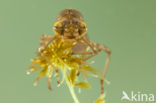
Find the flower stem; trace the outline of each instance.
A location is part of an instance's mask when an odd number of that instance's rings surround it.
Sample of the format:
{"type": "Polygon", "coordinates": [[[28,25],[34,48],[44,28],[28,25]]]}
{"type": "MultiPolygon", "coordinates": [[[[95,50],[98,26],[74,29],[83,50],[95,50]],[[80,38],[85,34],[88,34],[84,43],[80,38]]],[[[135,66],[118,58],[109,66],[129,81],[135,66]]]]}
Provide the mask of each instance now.
{"type": "Polygon", "coordinates": [[[75,103],[79,103],[79,102],[74,90],[74,86],[71,85],[66,75],[66,82],[69,88],[71,94],[73,98],[75,103]]]}

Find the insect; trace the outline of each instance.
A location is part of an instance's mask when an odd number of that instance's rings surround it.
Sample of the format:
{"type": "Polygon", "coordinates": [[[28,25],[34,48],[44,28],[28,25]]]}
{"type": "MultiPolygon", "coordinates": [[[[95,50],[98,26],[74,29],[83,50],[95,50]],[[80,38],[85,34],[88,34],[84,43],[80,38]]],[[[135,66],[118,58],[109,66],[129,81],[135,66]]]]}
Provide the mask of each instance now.
{"type": "Polygon", "coordinates": [[[66,9],[62,11],[59,14],[53,27],[54,35],[50,35],[44,34],[41,37],[39,50],[38,48],[37,53],[38,58],[36,59],[37,58],[32,59],[32,63],[27,72],[28,74],[33,71],[39,70],[39,69],[43,68],[39,75],[36,79],[35,81],[35,85],[37,84],[40,79],[44,76],[46,76],[48,85],[48,87],[51,91],[51,87],[50,80],[51,82],[53,72],[55,72],[57,79],[57,83],[58,85],[62,84],[64,80],[65,80],[69,88],[75,102],[75,103],[79,103],[79,102],[76,96],[73,88],[76,86],[79,88],[88,88],[91,86],[86,82],[77,82],[77,78],[82,74],[85,80],[87,76],[93,76],[91,73],[92,73],[97,76],[100,78],[101,88],[101,94],[100,98],[95,102],[98,103],[104,103],[103,97],[102,97],[104,93],[104,82],[110,59],[111,53],[110,49],[109,49],[105,46],[98,43],[96,43],[88,39],[87,34],[87,28],[88,30],[86,23],[84,22],[82,14],[78,11],[73,9],[66,9]],[[88,60],[96,55],[103,51],[108,54],[107,57],[104,68],[103,73],[101,74],[89,66],[90,63],[86,61],[88,60]],[[61,82],[60,81],[59,74],[59,70],[62,72],[63,78],[61,82]]]}

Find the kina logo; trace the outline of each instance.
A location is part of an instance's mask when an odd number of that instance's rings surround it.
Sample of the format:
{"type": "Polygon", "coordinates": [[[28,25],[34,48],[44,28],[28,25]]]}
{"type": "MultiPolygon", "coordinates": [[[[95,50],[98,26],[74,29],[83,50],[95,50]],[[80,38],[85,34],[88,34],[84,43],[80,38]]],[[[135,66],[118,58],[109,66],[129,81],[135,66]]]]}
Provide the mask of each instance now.
{"type": "Polygon", "coordinates": [[[150,93],[150,94],[138,92],[135,93],[134,91],[131,91],[129,94],[124,91],[122,91],[122,94],[121,101],[127,101],[125,100],[129,101],[133,101],[144,102],[153,102],[154,100],[154,94],[150,93]]]}

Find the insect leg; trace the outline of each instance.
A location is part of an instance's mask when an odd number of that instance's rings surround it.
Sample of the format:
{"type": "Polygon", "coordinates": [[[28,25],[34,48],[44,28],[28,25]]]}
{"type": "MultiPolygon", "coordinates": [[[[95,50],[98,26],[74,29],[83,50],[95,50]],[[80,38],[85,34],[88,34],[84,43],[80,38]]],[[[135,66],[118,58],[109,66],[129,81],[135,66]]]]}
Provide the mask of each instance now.
{"type": "MultiPolygon", "coordinates": [[[[51,66],[55,71],[56,73],[58,86],[60,84],[59,77],[58,69],[54,66],[50,60],[45,56],[44,55],[42,52],[41,55],[51,66]]],[[[48,89],[50,85],[49,86],[50,83],[48,79],[48,89]]]]}
{"type": "Polygon", "coordinates": [[[85,51],[87,52],[72,52],[73,55],[88,55],[93,53],[91,52],[85,51]]]}
{"type": "Polygon", "coordinates": [[[59,76],[58,69],[56,67],[55,71],[56,71],[57,80],[57,84],[60,85],[59,76]]]}
{"type": "Polygon", "coordinates": [[[93,51],[93,54],[87,57],[85,60],[87,60],[98,54],[99,52],[103,51],[107,53],[108,55],[105,63],[104,70],[101,77],[101,82],[100,80],[101,84],[101,94],[105,93],[104,92],[104,87],[103,82],[105,78],[108,67],[109,62],[110,60],[111,52],[108,48],[103,45],[96,43],[90,41],[84,38],[83,40],[90,46],[93,51]]]}
{"type": "Polygon", "coordinates": [[[103,74],[102,72],[101,82],[100,80],[101,84],[101,94],[105,93],[104,92],[104,87],[103,82],[105,78],[108,67],[108,66],[110,59],[111,55],[111,51],[106,47],[103,45],[95,43],[93,43],[98,50],[98,51],[102,51],[102,50],[107,53],[107,56],[105,64],[103,74]]]}
{"type": "Polygon", "coordinates": [[[52,90],[51,85],[51,78],[48,78],[47,76],[47,82],[49,91],[50,90],[52,90]]]}
{"type": "Polygon", "coordinates": [[[103,45],[98,45],[98,48],[102,50],[107,53],[107,56],[105,64],[103,73],[101,79],[101,94],[105,93],[104,92],[104,89],[103,82],[105,78],[108,67],[111,55],[111,51],[103,45]]]}
{"type": "MultiPolygon", "coordinates": [[[[80,55],[84,56],[87,55],[91,55],[93,53],[88,51],[80,52],[74,51],[73,50],[72,55],[80,55]]],[[[78,71],[77,76],[81,75],[80,74],[80,71],[78,71]]],[[[82,63],[85,64],[83,63],[87,63],[83,61],[82,63]]]]}
{"type": "Polygon", "coordinates": [[[47,46],[55,39],[56,39],[56,38],[55,34],[54,36],[45,34],[42,34],[40,41],[40,46],[39,50],[40,52],[44,51],[47,46]]]}
{"type": "MultiPolygon", "coordinates": [[[[41,37],[40,43],[40,47],[38,51],[45,60],[53,67],[56,72],[57,79],[57,83],[60,84],[59,77],[58,69],[54,66],[48,58],[44,56],[43,52],[48,45],[54,40],[56,39],[56,36],[55,35],[53,36],[45,34],[44,33],[41,37]]],[[[48,87],[50,86],[49,83],[50,85],[49,80],[46,80],[48,81],[48,87]]]]}

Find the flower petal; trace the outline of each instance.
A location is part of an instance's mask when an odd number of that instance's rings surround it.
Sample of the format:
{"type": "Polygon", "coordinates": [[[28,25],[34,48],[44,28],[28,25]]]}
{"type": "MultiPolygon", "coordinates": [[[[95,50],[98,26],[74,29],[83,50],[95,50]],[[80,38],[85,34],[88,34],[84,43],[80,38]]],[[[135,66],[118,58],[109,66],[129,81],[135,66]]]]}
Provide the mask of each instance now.
{"type": "Polygon", "coordinates": [[[75,82],[77,74],[75,67],[74,69],[71,69],[70,76],[71,81],[74,86],[75,82]]]}
{"type": "Polygon", "coordinates": [[[91,67],[86,65],[82,65],[81,68],[85,70],[93,73],[100,77],[100,73],[95,70],[91,67]]]}
{"type": "Polygon", "coordinates": [[[82,82],[78,82],[80,83],[76,83],[75,85],[80,88],[90,88],[90,85],[88,83],[82,82]]]}

